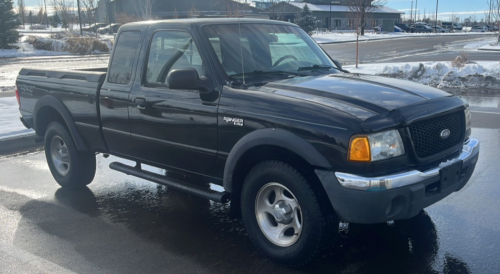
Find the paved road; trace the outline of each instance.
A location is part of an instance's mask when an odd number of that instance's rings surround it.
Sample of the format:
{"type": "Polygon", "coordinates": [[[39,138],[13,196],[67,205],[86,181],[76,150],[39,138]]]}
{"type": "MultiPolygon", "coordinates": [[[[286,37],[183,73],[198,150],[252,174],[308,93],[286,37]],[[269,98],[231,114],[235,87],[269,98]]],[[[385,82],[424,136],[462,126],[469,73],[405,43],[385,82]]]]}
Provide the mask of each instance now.
{"type": "Polygon", "coordinates": [[[500,252],[500,220],[498,216],[500,184],[498,184],[500,153],[500,103],[499,98],[465,94],[472,104],[474,125],[473,134],[481,140],[481,156],[470,184],[459,192],[428,208],[425,215],[412,224],[398,222],[378,225],[341,224],[340,235],[317,263],[305,269],[295,270],[284,268],[261,257],[251,244],[240,221],[229,219],[227,206],[216,204],[187,195],[110,170],[107,166],[116,159],[98,156],[98,168],[95,180],[88,188],[78,191],[60,189],[51,176],[46,164],[43,152],[0,158],[0,270],[15,273],[72,273],[194,273],[416,273],[495,273],[500,267],[497,257],[500,252]]]}
{"type": "MultiPolygon", "coordinates": [[[[464,45],[480,41],[486,38],[494,38],[492,34],[476,36],[465,35],[455,36],[416,37],[388,40],[384,40],[360,42],[359,47],[360,63],[394,62],[433,61],[451,61],[457,56],[459,51],[464,51],[464,45]]],[[[356,51],[355,43],[345,43],[343,44],[330,44],[322,46],[332,57],[346,64],[354,64],[356,51]]],[[[480,61],[481,60],[485,61],[500,60],[500,52],[474,51],[467,54],[471,54],[472,60],[480,61]]]]}

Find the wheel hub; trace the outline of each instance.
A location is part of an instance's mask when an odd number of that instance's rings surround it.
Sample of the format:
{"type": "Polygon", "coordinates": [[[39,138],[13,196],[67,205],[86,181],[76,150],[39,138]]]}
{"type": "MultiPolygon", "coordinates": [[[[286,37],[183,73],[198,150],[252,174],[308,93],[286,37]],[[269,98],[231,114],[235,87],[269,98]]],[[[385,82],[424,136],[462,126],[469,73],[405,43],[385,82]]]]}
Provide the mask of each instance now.
{"type": "Polygon", "coordinates": [[[293,210],[291,206],[285,202],[283,201],[279,201],[274,207],[273,215],[277,222],[283,224],[289,224],[292,222],[293,218],[292,214],[293,210]]]}
{"type": "Polygon", "coordinates": [[[270,182],[262,187],[257,194],[255,205],[255,213],[258,224],[261,231],[268,240],[277,246],[286,247],[293,245],[300,237],[303,226],[302,212],[298,201],[290,190],[280,183],[270,182]]]}
{"type": "Polygon", "coordinates": [[[66,144],[62,138],[56,135],[52,138],[50,146],[51,158],[53,165],[56,170],[61,176],[65,176],[69,173],[70,167],[70,156],[66,144]]]}

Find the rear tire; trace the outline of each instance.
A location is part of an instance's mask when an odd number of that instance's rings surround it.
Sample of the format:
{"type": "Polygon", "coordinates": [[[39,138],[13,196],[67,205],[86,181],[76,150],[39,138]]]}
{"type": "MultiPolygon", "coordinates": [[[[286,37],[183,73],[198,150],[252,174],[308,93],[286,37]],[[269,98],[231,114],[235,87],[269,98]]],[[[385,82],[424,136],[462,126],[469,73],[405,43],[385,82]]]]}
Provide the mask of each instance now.
{"type": "Polygon", "coordinates": [[[48,165],[53,176],[59,185],[66,188],[78,188],[90,184],[94,178],[96,169],[96,160],[94,152],[86,152],[78,151],[71,135],[65,126],[58,122],[51,122],[47,127],[45,135],[45,153],[48,165]]]}
{"type": "Polygon", "coordinates": [[[253,168],[246,177],[241,194],[241,204],[243,221],[250,238],[256,247],[266,256],[287,266],[298,267],[310,264],[324,247],[327,231],[326,218],[322,211],[314,192],[304,176],[291,166],[283,162],[277,161],[264,161],[253,168]]]}

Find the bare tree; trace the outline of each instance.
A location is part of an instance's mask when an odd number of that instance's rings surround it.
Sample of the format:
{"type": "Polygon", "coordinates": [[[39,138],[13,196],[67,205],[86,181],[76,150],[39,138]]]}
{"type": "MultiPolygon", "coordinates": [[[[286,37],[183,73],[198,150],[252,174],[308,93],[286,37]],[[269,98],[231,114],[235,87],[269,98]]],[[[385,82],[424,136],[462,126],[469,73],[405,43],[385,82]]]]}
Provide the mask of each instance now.
{"type": "Polygon", "coordinates": [[[352,20],[354,20],[353,24],[357,31],[359,28],[359,34],[364,37],[365,28],[369,19],[372,15],[373,11],[380,7],[385,5],[387,1],[383,0],[348,0],[347,5],[351,13],[352,20]]]}
{"type": "Polygon", "coordinates": [[[194,17],[199,15],[194,3],[193,3],[190,11],[189,12],[189,17],[194,17]]]}
{"type": "Polygon", "coordinates": [[[71,29],[73,28],[70,25],[75,18],[73,15],[73,11],[75,10],[73,1],[69,0],[50,0],[49,4],[53,7],[54,12],[60,16],[63,27],[67,29],[68,27],[71,29]]]}
{"type": "Polygon", "coordinates": [[[23,0],[18,0],[17,3],[18,5],[17,10],[19,17],[21,21],[21,24],[24,26],[26,22],[26,8],[25,1],[23,0]]]}
{"type": "Polygon", "coordinates": [[[140,21],[140,20],[136,15],[132,15],[125,13],[116,13],[115,18],[116,23],[119,23],[123,24],[140,21]]]}
{"type": "Polygon", "coordinates": [[[495,24],[498,25],[500,24],[500,0],[489,0],[488,2],[489,6],[490,14],[489,12],[490,21],[495,24]]]}
{"type": "Polygon", "coordinates": [[[96,14],[97,5],[97,1],[95,0],[82,0],[82,4],[84,8],[84,12],[86,15],[89,26],[90,25],[93,23],[96,23],[95,12],[96,14]]]}
{"type": "Polygon", "coordinates": [[[500,0],[495,0],[495,1],[492,6],[491,19],[496,26],[500,28],[500,0]]]}
{"type": "Polygon", "coordinates": [[[178,19],[178,12],[176,6],[174,9],[173,15],[173,19],[178,19]]]}
{"type": "Polygon", "coordinates": [[[141,19],[142,20],[149,20],[153,19],[152,13],[155,0],[144,0],[140,1],[131,1],[137,14],[137,17],[141,19]]]}

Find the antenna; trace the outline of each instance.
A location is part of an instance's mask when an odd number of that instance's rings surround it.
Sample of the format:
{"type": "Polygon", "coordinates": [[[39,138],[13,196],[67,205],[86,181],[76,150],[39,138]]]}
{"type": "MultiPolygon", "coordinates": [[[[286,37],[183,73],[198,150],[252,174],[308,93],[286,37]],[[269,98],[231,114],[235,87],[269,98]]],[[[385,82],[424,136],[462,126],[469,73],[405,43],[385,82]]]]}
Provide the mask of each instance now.
{"type": "Polygon", "coordinates": [[[240,53],[240,57],[242,69],[243,85],[246,85],[245,80],[245,76],[243,56],[243,52],[241,38],[241,29],[240,18],[238,15],[238,21],[239,35],[240,53]]]}

